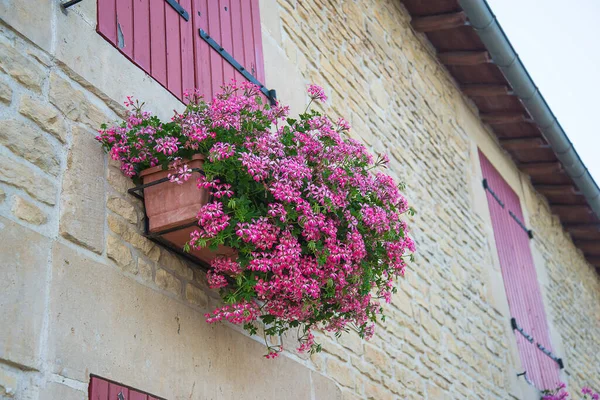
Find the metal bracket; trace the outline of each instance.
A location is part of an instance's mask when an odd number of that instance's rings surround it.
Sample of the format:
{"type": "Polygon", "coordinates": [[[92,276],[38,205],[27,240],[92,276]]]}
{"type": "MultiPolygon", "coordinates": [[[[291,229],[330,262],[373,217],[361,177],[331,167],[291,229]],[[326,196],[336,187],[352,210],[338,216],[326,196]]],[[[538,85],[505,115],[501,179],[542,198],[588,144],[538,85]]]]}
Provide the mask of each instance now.
{"type": "Polygon", "coordinates": [[[249,81],[258,86],[263,94],[268,98],[271,105],[276,105],[276,91],[273,89],[269,90],[261,83],[244,67],[230,54],[207,33],[203,29],[199,29],[199,35],[204,40],[226,60],[231,65],[249,81]]]}
{"type": "Polygon", "coordinates": [[[485,190],[487,190],[498,203],[502,208],[505,208],[505,204],[502,202],[498,196],[489,186],[487,179],[483,179],[483,186],[485,190]]]}
{"type": "Polygon", "coordinates": [[[187,21],[189,21],[189,15],[187,11],[175,0],[166,0],[169,5],[179,14],[187,21]]]}
{"type": "MultiPolygon", "coordinates": [[[[210,269],[208,264],[189,253],[188,253],[162,238],[162,235],[187,228],[196,225],[196,221],[167,229],[159,232],[149,232],[149,223],[145,208],[144,206],[144,229],[143,236],[147,237],[150,240],[186,259],[195,265],[200,269],[206,272],[210,269]]],[[[153,186],[164,183],[169,181],[170,178],[166,177],[147,184],[143,184],[132,188],[127,192],[143,202],[144,200],[144,189],[153,186]]],[[[199,168],[192,168],[191,171],[194,172],[205,173],[199,168]]]]}
{"type": "MultiPolygon", "coordinates": [[[[487,180],[488,179],[483,179],[482,183],[485,190],[489,192],[502,208],[505,208],[505,204],[501,201],[498,195],[491,189],[487,180]]],[[[528,229],[527,228],[523,223],[513,212],[509,210],[510,215],[525,232],[527,232],[529,238],[533,240],[533,231],[528,229]]]]}
{"type": "Polygon", "coordinates": [[[84,0],[70,0],[60,4],[61,8],[66,9],[72,6],[77,4],[84,0]]]}
{"type": "MultiPolygon", "coordinates": [[[[536,347],[553,360],[559,365],[560,369],[564,369],[564,364],[562,359],[554,355],[551,351],[547,350],[544,346],[537,342],[535,342],[536,347]]],[[[515,318],[511,318],[511,325],[512,329],[517,331],[523,335],[530,343],[534,343],[534,338],[530,335],[525,332],[522,327],[519,326],[515,318]]],[[[526,370],[523,374],[517,374],[517,376],[524,375],[526,374],[526,370]]]]}
{"type": "Polygon", "coordinates": [[[511,211],[509,211],[510,216],[514,219],[519,226],[527,233],[529,238],[532,239],[533,239],[533,234],[532,230],[527,229],[527,228],[521,220],[511,211]]]}
{"type": "Polygon", "coordinates": [[[526,333],[525,332],[522,327],[518,326],[518,325],[515,318],[511,318],[511,323],[512,329],[517,331],[527,340],[531,343],[535,342],[534,341],[533,337],[526,333]]]}

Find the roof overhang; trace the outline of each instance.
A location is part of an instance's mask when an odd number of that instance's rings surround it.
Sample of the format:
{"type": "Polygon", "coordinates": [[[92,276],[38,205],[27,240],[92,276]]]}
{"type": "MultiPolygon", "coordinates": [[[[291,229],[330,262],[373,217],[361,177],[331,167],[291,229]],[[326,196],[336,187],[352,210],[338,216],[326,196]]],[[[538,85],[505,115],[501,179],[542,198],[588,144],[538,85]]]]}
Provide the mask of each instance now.
{"type": "Polygon", "coordinates": [[[402,0],[412,17],[412,26],[416,31],[424,33],[438,52],[438,57],[458,83],[465,94],[470,97],[479,110],[482,121],[488,124],[497,137],[500,144],[511,156],[520,169],[531,177],[532,185],[548,199],[551,209],[560,219],[564,229],[570,233],[576,246],[581,249],[589,262],[600,269],[600,190],[580,158],[516,53],[485,0],[402,0]]]}

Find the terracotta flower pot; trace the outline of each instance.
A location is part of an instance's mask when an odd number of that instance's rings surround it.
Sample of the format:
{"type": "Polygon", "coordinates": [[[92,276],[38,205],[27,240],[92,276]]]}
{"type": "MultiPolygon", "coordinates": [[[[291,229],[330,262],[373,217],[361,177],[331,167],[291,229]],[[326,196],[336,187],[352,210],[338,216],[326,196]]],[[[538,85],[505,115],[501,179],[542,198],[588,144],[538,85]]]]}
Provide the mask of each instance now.
{"type": "MultiPolygon", "coordinates": [[[[144,189],[144,203],[149,225],[149,233],[156,233],[179,227],[181,228],[159,236],[179,249],[183,249],[185,244],[189,241],[191,232],[197,229],[196,216],[201,207],[210,200],[210,192],[206,189],[199,189],[195,183],[200,176],[200,172],[194,172],[189,180],[181,184],[172,183],[167,181],[144,189]]],[[[215,252],[208,249],[191,250],[189,254],[207,263],[218,255],[230,255],[234,252],[229,248],[222,247],[215,252]]],[[[143,184],[147,184],[167,177],[170,171],[165,171],[159,165],[140,172],[143,184]]],[[[205,157],[201,155],[194,155],[191,160],[187,162],[189,168],[202,168],[205,157]]]]}

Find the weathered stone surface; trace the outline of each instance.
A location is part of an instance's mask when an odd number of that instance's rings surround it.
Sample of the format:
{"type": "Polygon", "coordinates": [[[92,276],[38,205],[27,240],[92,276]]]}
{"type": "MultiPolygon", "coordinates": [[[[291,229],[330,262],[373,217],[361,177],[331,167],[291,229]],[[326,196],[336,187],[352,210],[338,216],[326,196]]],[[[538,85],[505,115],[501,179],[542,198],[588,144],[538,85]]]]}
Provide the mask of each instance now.
{"type": "Polygon", "coordinates": [[[4,82],[0,81],[0,101],[1,103],[10,104],[12,99],[13,90],[12,89],[9,85],[4,82]]]}
{"type": "Polygon", "coordinates": [[[78,390],[64,384],[56,382],[51,382],[41,391],[40,395],[39,400],[86,400],[88,399],[88,393],[83,390],[78,390]]]}
{"type": "Polygon", "coordinates": [[[61,143],[65,143],[67,134],[65,121],[62,115],[52,106],[31,96],[25,95],[21,97],[21,101],[19,107],[19,112],[36,123],[39,127],[55,136],[61,143]]]}
{"type": "Polygon", "coordinates": [[[4,202],[6,198],[6,194],[4,190],[0,188],[0,203],[4,202]]]}
{"type": "Polygon", "coordinates": [[[50,80],[49,99],[67,118],[73,121],[85,123],[94,129],[98,129],[103,123],[110,123],[110,118],[108,115],[89,100],[82,91],[74,87],[69,81],[55,73],[51,73],[50,80]]]}
{"type": "Polygon", "coordinates": [[[138,257],[138,270],[139,274],[145,281],[149,282],[153,282],[153,265],[150,263],[144,260],[142,257],[138,257]]]}
{"type": "Polygon", "coordinates": [[[40,66],[38,63],[22,54],[8,43],[0,40],[0,70],[8,74],[28,88],[41,93],[42,84],[47,72],[44,67],[40,66]]]}
{"type": "Polygon", "coordinates": [[[315,398],[313,399],[318,400],[322,399],[325,400],[342,400],[342,395],[341,391],[338,387],[332,380],[327,378],[319,373],[311,372],[311,379],[315,398]]]}
{"type": "Polygon", "coordinates": [[[63,181],[60,227],[60,234],[64,237],[97,253],[102,253],[104,247],[105,201],[104,158],[99,144],[94,138],[93,133],[78,126],[73,126],[73,139],[67,162],[67,169],[63,181]]]}
{"type": "Polygon", "coordinates": [[[36,165],[44,171],[52,175],[57,175],[60,168],[60,164],[59,157],[56,150],[42,132],[38,129],[25,122],[17,120],[0,120],[0,143],[17,155],[36,165]]]}
{"type": "Polygon", "coordinates": [[[23,1],[14,0],[0,2],[0,14],[4,22],[26,37],[38,46],[47,51],[50,51],[53,36],[52,31],[52,23],[55,13],[54,11],[55,3],[45,0],[33,0],[23,1]]]}
{"type": "Polygon", "coordinates": [[[161,249],[157,245],[134,230],[133,226],[129,225],[122,220],[112,215],[108,215],[108,225],[110,230],[117,234],[126,241],[141,251],[149,258],[153,261],[158,261],[161,253],[161,249]]]}
{"type": "Polygon", "coordinates": [[[135,187],[132,180],[123,175],[123,173],[117,168],[109,167],[108,171],[108,175],[107,179],[109,184],[118,192],[124,195],[128,195],[128,189],[135,187]]]}
{"type": "Polygon", "coordinates": [[[12,211],[15,216],[20,219],[35,225],[41,225],[47,223],[47,217],[42,210],[34,204],[27,201],[18,196],[13,196],[13,202],[12,211]]]}
{"type": "Polygon", "coordinates": [[[107,244],[107,256],[114,261],[121,268],[126,272],[134,274],[137,274],[137,269],[136,264],[132,256],[131,251],[122,241],[115,237],[109,234],[107,244]]]}
{"type": "Polygon", "coordinates": [[[16,162],[6,157],[0,157],[0,181],[24,190],[33,197],[47,204],[51,205],[55,205],[56,190],[56,184],[41,174],[22,164],[16,162]]]}
{"type": "MultiPolygon", "coordinates": [[[[170,393],[186,393],[184,398],[210,398],[228,400],[240,399],[240,391],[243,387],[243,397],[250,399],[281,399],[283,393],[293,393],[293,399],[311,400],[310,369],[286,357],[270,360],[263,359],[264,345],[225,326],[207,324],[202,313],[153,289],[137,284],[114,269],[84,257],[69,247],[58,244],[54,247],[48,347],[51,372],[85,382],[91,371],[101,376],[118,376],[123,382],[168,399],[170,393]],[[173,379],[164,379],[165,364],[177,369],[173,379]],[[92,319],[89,313],[94,310],[92,319]]],[[[320,382],[318,387],[324,387],[326,383],[320,382]]]]}
{"type": "Polygon", "coordinates": [[[193,279],[193,272],[191,268],[185,263],[181,257],[165,249],[161,249],[160,259],[158,260],[160,265],[169,269],[173,271],[177,275],[181,277],[189,280],[193,279]]]}
{"type": "Polygon", "coordinates": [[[107,206],[110,210],[124,218],[131,224],[137,224],[138,220],[138,216],[135,207],[125,200],[119,197],[111,196],[107,202],[107,206]]]}
{"type": "Polygon", "coordinates": [[[7,360],[15,365],[33,369],[40,369],[41,358],[40,337],[42,333],[46,305],[48,258],[50,254],[51,243],[49,239],[16,223],[0,217],[0,253],[2,257],[0,264],[0,314],[3,318],[0,327],[0,359],[7,360]]]}
{"type": "Polygon", "coordinates": [[[18,390],[18,380],[17,376],[14,372],[10,372],[0,368],[0,396],[2,399],[7,398],[14,398],[18,390]]]}
{"type": "Polygon", "coordinates": [[[201,289],[193,285],[188,283],[186,286],[185,296],[188,301],[193,304],[200,307],[206,307],[208,304],[208,298],[205,292],[201,289]]]}
{"type": "Polygon", "coordinates": [[[336,381],[341,385],[353,388],[355,387],[355,374],[354,370],[350,364],[342,362],[334,358],[328,358],[326,363],[328,376],[332,378],[336,381]]]}
{"type": "Polygon", "coordinates": [[[156,284],[162,289],[172,293],[176,295],[181,295],[181,285],[182,287],[181,281],[172,274],[165,270],[159,269],[156,273],[155,280],[156,284]]]}

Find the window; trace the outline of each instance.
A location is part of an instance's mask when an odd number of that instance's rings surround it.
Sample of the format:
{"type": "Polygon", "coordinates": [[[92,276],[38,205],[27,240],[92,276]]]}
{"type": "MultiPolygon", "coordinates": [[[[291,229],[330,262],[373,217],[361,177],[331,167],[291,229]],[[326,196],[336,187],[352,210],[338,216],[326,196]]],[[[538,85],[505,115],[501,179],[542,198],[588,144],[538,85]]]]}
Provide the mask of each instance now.
{"type": "Polygon", "coordinates": [[[89,399],[92,400],[165,400],[163,399],[135,389],[95,376],[91,376],[89,387],[89,399]]]}
{"type": "Polygon", "coordinates": [[[497,250],[502,274],[518,348],[527,379],[540,389],[556,388],[560,381],[559,370],[562,362],[553,355],[545,312],[529,242],[533,234],[525,229],[519,198],[485,156],[479,151],[480,162],[482,169],[497,250]]]}
{"type": "Polygon", "coordinates": [[[186,89],[199,88],[206,99],[210,99],[219,90],[221,85],[235,78],[238,82],[245,79],[221,54],[207,43],[199,34],[200,30],[204,31],[260,82],[264,82],[263,54],[258,0],[160,0],[98,0],[98,16],[97,31],[122,53],[181,100],[186,89]]]}

